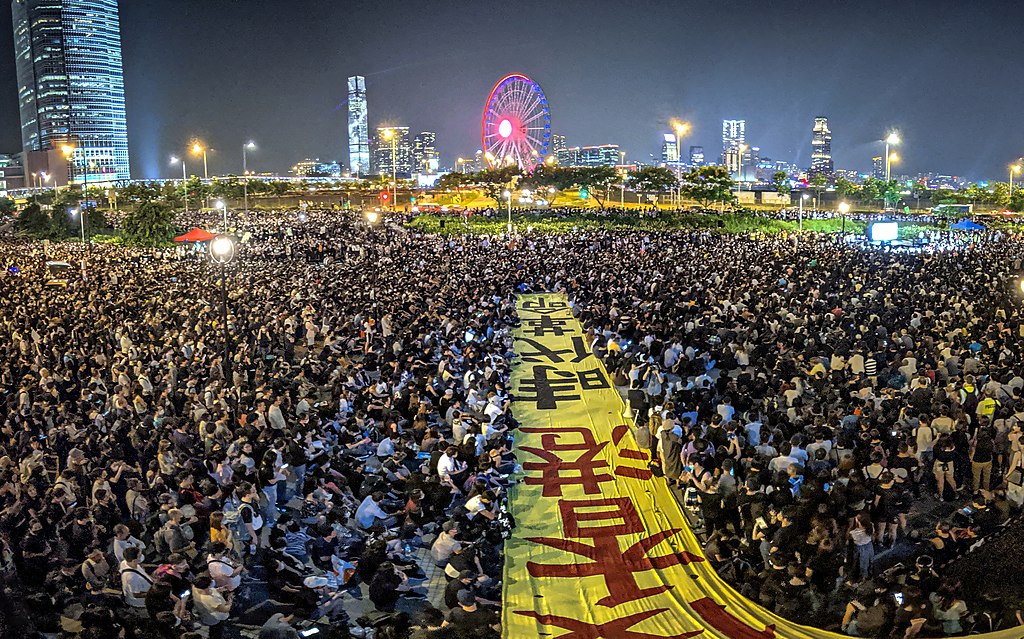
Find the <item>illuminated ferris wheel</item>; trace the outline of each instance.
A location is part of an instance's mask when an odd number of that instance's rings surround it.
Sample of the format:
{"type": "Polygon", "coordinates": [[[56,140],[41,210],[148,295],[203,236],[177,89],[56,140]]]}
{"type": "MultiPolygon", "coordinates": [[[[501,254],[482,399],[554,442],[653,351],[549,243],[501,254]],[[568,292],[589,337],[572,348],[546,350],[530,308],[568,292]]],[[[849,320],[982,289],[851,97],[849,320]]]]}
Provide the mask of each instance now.
{"type": "Polygon", "coordinates": [[[517,166],[523,170],[529,170],[546,159],[549,149],[550,135],[550,115],[546,98],[539,85],[525,75],[510,74],[499,81],[492,89],[485,104],[482,121],[482,147],[486,161],[492,169],[507,166],[517,166]]]}

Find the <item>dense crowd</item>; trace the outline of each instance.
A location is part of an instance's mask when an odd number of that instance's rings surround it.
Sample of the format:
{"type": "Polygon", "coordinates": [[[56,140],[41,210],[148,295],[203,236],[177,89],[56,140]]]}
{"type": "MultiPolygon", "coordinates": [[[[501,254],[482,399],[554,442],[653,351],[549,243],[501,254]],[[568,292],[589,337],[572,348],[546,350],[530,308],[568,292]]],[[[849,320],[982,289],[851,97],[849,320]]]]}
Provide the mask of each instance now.
{"type": "MultiPolygon", "coordinates": [[[[674,485],[702,528],[709,560],[746,595],[783,616],[864,637],[942,636],[980,627],[982,612],[993,627],[1019,624],[1017,600],[967,600],[945,565],[996,534],[1024,502],[1020,435],[1024,410],[1018,287],[1022,241],[1010,236],[933,253],[866,250],[813,234],[751,238],[702,232],[593,232],[518,238],[428,236],[342,212],[290,211],[231,215],[241,245],[236,260],[222,268],[194,248],[147,251],[104,245],[10,243],[0,244],[3,276],[0,485],[0,630],[18,635],[217,637],[250,627],[262,637],[295,637],[300,628],[321,627],[324,636],[485,637],[499,633],[502,540],[512,525],[502,507],[503,491],[516,476],[508,382],[517,291],[564,291],[635,415],[638,440],[653,450],[659,475],[674,485]],[[441,609],[424,602],[423,554],[447,580],[441,609]],[[44,287],[47,258],[83,265],[67,287],[44,287]],[[355,620],[345,613],[364,592],[376,610],[355,620]],[[227,344],[223,340],[219,283],[227,285],[227,344]]],[[[217,224],[195,212],[181,226],[217,224]]]]}

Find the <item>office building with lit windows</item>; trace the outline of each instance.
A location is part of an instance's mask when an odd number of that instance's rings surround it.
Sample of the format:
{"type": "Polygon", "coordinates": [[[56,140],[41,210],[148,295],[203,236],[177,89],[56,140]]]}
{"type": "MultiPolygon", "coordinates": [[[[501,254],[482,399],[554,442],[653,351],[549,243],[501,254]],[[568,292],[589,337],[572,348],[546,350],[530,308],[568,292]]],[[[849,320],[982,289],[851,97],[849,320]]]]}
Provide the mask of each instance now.
{"type": "Polygon", "coordinates": [[[31,162],[53,157],[51,151],[69,146],[70,158],[65,167],[32,167],[52,172],[67,171],[74,183],[130,180],[130,172],[118,6],[117,0],[13,0],[12,6],[16,69],[23,149],[31,162]]]}
{"type": "Polygon", "coordinates": [[[409,128],[404,126],[385,126],[377,128],[372,147],[373,163],[374,171],[378,174],[384,176],[395,174],[400,177],[409,178],[413,172],[412,146],[409,134],[409,128]],[[394,170],[392,166],[392,159],[394,155],[394,170]]]}
{"type": "Polygon", "coordinates": [[[689,146],[689,164],[694,167],[699,166],[703,166],[705,163],[705,155],[703,146],[689,146]]]}
{"type": "Polygon", "coordinates": [[[362,175],[371,172],[368,121],[368,113],[365,80],[363,76],[350,76],[348,80],[348,129],[349,161],[350,169],[353,175],[362,175]]]}
{"type": "Polygon", "coordinates": [[[834,172],[834,166],[831,153],[831,143],[832,137],[828,125],[828,120],[824,117],[816,117],[814,121],[812,132],[812,146],[811,165],[808,172],[810,176],[822,175],[828,179],[832,179],[834,172]]]}
{"type": "Polygon", "coordinates": [[[614,144],[596,146],[576,147],[563,149],[558,152],[557,159],[559,165],[569,167],[583,167],[618,166],[620,159],[619,146],[614,144]]]}
{"type": "Polygon", "coordinates": [[[436,148],[436,134],[433,132],[422,132],[413,137],[412,146],[412,167],[414,173],[430,174],[438,172],[439,164],[436,148]]]}
{"type": "Polygon", "coordinates": [[[745,120],[723,120],[722,133],[722,161],[730,173],[738,175],[743,158],[745,142],[745,120]]]}

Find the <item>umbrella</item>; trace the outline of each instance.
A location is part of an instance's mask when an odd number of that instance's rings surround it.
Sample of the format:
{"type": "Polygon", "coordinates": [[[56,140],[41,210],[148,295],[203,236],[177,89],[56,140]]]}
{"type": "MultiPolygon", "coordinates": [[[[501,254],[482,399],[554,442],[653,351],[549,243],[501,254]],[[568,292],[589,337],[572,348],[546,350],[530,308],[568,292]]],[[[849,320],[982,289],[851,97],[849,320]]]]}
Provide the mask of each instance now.
{"type": "Polygon", "coordinates": [[[215,238],[216,234],[198,228],[194,228],[186,234],[174,238],[174,242],[202,242],[211,240],[215,238]]]}

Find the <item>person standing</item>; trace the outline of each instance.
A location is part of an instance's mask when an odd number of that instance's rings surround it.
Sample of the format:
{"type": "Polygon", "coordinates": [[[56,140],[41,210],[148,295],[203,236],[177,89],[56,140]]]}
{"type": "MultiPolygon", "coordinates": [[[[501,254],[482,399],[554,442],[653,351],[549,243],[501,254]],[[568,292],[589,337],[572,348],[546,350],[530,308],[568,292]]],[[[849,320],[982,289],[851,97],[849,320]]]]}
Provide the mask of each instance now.
{"type": "Polygon", "coordinates": [[[225,597],[213,584],[213,579],[207,575],[203,575],[195,579],[191,590],[193,599],[193,609],[200,623],[209,628],[209,639],[223,639],[225,621],[229,618],[232,599],[231,592],[225,597]]]}

